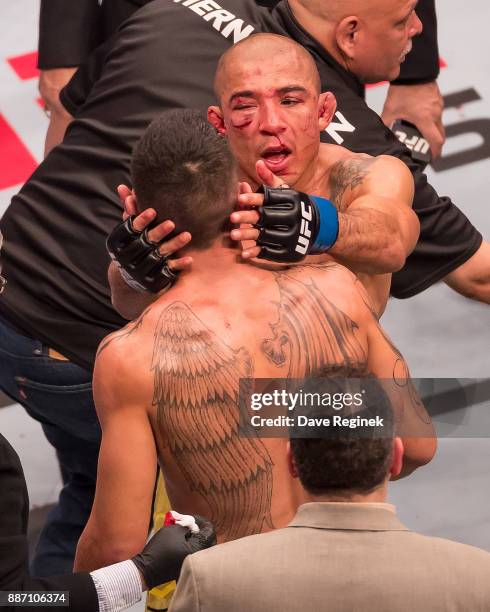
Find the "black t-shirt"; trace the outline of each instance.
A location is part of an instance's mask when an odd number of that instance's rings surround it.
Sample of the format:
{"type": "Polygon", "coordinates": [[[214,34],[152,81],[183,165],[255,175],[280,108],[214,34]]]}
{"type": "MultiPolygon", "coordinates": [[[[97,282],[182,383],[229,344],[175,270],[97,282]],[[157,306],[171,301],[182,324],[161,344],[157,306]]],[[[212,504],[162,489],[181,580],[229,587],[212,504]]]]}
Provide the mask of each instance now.
{"type": "Polygon", "coordinates": [[[101,5],[99,0],[41,0],[39,26],[38,65],[39,69],[48,69],[78,66],[94,51],[96,47],[112,35],[121,23],[129,17],[134,11],[151,0],[105,0],[101,5]]]}
{"type": "Polygon", "coordinates": [[[13,200],[0,223],[4,237],[2,273],[8,282],[0,301],[0,313],[25,332],[49,344],[80,365],[91,369],[96,348],[102,337],[125,323],[112,308],[106,276],[109,259],[105,249],[105,237],[121,217],[121,206],[115,193],[117,184],[128,183],[131,151],[150,121],[166,108],[193,107],[204,111],[214,100],[212,85],[217,59],[233,43],[255,31],[269,31],[289,35],[309,49],[318,64],[324,89],[333,91],[338,98],[339,110],[332,125],[322,136],[322,141],[343,144],[352,150],[377,155],[387,153],[401,157],[413,170],[417,185],[415,206],[422,224],[422,241],[402,272],[394,276],[394,295],[407,297],[425,289],[470,257],[481,244],[481,236],[449,200],[439,197],[411,161],[407,151],[364,102],[362,85],[333,60],[323,49],[296,24],[288,5],[284,1],[271,11],[257,7],[252,0],[220,0],[219,4],[229,13],[211,12],[209,3],[154,0],[134,14],[121,28],[113,43],[104,46],[75,76],[62,94],[62,101],[75,118],[68,129],[63,143],[52,151],[13,200]]]}

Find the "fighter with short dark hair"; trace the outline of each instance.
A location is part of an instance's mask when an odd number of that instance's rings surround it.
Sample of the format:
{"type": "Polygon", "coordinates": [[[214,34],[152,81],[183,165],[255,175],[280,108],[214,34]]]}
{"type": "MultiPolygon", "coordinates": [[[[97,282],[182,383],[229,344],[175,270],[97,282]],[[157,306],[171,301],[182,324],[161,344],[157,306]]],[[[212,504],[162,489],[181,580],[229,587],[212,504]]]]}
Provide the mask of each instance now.
{"type": "Polygon", "coordinates": [[[369,374],[392,381],[392,397],[400,421],[411,427],[412,436],[406,438],[405,474],[428,462],[436,451],[430,419],[411,385],[406,364],[380,328],[362,286],[350,271],[331,260],[322,266],[266,267],[242,263],[227,233],[229,215],[235,204],[237,173],[226,139],[221,138],[198,112],[181,110],[166,112],[152,123],[134,152],[134,187],[141,207],[149,205],[175,219],[178,231],[194,223],[198,206],[202,231],[188,249],[193,258],[192,272],[183,272],[176,287],[161,296],[135,321],[106,338],[99,348],[94,375],[94,396],[103,432],[95,499],[92,513],[78,546],[76,569],[92,569],[137,551],[146,537],[152,502],[156,464],[161,464],[171,505],[193,514],[206,513],[215,525],[219,542],[284,526],[302,501],[294,481],[290,478],[285,459],[285,438],[265,439],[239,436],[238,396],[240,379],[265,378],[299,379],[333,375],[347,377],[369,374]]]}

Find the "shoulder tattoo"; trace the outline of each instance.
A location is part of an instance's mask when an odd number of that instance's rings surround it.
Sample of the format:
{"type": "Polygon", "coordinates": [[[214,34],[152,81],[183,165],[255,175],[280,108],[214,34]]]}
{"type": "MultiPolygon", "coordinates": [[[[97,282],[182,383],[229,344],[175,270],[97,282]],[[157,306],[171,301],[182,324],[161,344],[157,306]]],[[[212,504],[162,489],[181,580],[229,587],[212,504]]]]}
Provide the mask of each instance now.
{"type": "Polygon", "coordinates": [[[109,335],[103,339],[99,346],[97,351],[96,358],[100,356],[103,351],[110,346],[113,342],[121,340],[130,336],[140,328],[143,323],[144,319],[152,306],[148,306],[138,318],[133,321],[129,322],[126,326],[119,330],[109,335]]]}
{"type": "Polygon", "coordinates": [[[262,351],[271,362],[278,366],[284,365],[288,357],[284,347],[289,346],[289,364],[288,378],[297,379],[335,375],[347,377],[354,377],[367,371],[367,354],[358,337],[359,325],[320,292],[313,279],[299,280],[286,274],[277,274],[276,279],[280,290],[279,317],[277,323],[270,325],[274,336],[262,342],[262,351]]]}
{"type": "Polygon", "coordinates": [[[352,191],[361,186],[364,180],[369,173],[370,166],[374,163],[375,159],[371,158],[361,159],[356,158],[337,162],[332,168],[330,176],[330,198],[340,211],[345,210],[346,205],[343,201],[344,196],[348,190],[352,191]]]}

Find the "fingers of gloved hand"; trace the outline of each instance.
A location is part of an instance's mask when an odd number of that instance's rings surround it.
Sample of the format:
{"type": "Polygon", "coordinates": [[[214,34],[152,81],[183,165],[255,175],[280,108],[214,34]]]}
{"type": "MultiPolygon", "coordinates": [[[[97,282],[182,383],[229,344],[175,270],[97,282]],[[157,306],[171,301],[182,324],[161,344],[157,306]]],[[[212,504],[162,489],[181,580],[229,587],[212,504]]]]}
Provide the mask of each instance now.
{"type": "MultiPolygon", "coordinates": [[[[156,210],[149,208],[139,214],[133,217],[131,223],[132,227],[135,232],[142,232],[153,222],[157,215],[156,210]]],[[[124,212],[124,218],[127,219],[129,215],[124,212]]]]}
{"type": "Polygon", "coordinates": [[[231,231],[230,235],[232,240],[236,241],[249,240],[256,241],[259,236],[259,230],[255,228],[241,228],[239,229],[235,229],[231,231]]]}
{"type": "Polygon", "coordinates": [[[126,220],[130,216],[134,216],[138,215],[138,210],[135,196],[131,189],[126,185],[122,184],[117,187],[117,192],[120,199],[123,205],[123,220],[126,220]]]}
{"type": "Polygon", "coordinates": [[[259,207],[263,205],[264,201],[264,194],[260,193],[247,193],[239,195],[237,202],[239,208],[250,207],[259,207]]]}
{"type": "Polygon", "coordinates": [[[249,183],[245,182],[239,182],[238,185],[238,196],[242,194],[253,193],[252,187],[251,187],[249,183]]]}
{"type": "MultiPolygon", "coordinates": [[[[188,244],[192,239],[192,235],[188,232],[183,232],[169,240],[162,243],[159,248],[159,251],[162,256],[168,256],[173,253],[181,249],[188,244]]],[[[174,227],[173,222],[172,225],[174,227]]]]}
{"type": "Polygon", "coordinates": [[[120,199],[123,204],[125,200],[126,200],[126,198],[132,195],[132,191],[128,186],[124,184],[121,184],[117,186],[117,192],[120,199]]]}
{"type": "Polygon", "coordinates": [[[167,264],[171,271],[175,272],[179,272],[187,270],[191,268],[193,262],[193,258],[189,256],[184,257],[176,259],[169,259],[167,264]]]}
{"type": "Polygon", "coordinates": [[[231,214],[230,219],[232,223],[237,224],[249,224],[253,225],[257,224],[260,218],[259,212],[253,210],[251,211],[237,211],[231,214]]]}
{"type": "Polygon", "coordinates": [[[242,252],[242,258],[245,259],[250,259],[258,257],[261,251],[261,247],[256,246],[254,247],[249,247],[245,248],[242,252]]]}
{"type": "Polygon", "coordinates": [[[147,231],[147,237],[148,241],[157,244],[167,237],[175,228],[175,224],[169,220],[165,220],[154,227],[147,231]]]}
{"type": "Polygon", "coordinates": [[[288,185],[279,177],[274,174],[267,166],[263,160],[259,160],[256,164],[256,172],[262,183],[269,187],[276,188],[287,187],[288,185]]]}

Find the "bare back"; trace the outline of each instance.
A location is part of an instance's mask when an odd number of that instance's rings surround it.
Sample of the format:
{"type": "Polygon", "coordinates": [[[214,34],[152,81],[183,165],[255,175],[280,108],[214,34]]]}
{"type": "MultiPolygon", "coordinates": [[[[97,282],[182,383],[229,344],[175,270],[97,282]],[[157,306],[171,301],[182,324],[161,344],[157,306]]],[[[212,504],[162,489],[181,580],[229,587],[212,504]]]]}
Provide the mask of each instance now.
{"type": "Polygon", "coordinates": [[[356,276],[336,263],[291,268],[276,272],[236,263],[221,269],[212,286],[202,274],[194,272],[182,279],[173,291],[150,306],[137,321],[111,336],[100,347],[98,360],[108,351],[122,355],[128,360],[125,366],[146,408],[156,440],[158,454],[172,507],[186,513],[197,513],[207,516],[215,523],[220,541],[224,541],[284,526],[291,519],[302,500],[299,483],[288,474],[284,439],[245,438],[238,435],[238,394],[240,378],[298,378],[337,375],[348,377],[366,374],[369,368],[370,354],[387,353],[388,371],[392,371],[393,352],[382,337],[368,341],[371,316],[360,294],[356,276]]]}

